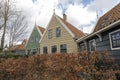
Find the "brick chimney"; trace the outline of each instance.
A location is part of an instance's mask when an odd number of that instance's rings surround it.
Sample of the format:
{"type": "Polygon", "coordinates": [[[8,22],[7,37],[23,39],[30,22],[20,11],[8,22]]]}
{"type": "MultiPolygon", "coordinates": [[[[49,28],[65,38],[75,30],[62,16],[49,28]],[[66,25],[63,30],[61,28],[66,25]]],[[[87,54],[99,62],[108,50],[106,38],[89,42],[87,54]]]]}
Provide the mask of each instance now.
{"type": "Polygon", "coordinates": [[[63,14],[63,18],[66,22],[67,19],[67,15],[65,14],[63,14]]]}

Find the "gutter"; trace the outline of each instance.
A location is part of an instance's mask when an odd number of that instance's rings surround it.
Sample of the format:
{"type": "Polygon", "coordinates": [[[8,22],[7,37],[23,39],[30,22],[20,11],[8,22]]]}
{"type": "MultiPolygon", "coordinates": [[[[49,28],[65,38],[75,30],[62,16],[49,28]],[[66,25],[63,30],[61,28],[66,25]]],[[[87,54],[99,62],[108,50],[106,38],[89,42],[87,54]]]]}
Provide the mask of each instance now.
{"type": "Polygon", "coordinates": [[[114,27],[115,27],[115,26],[120,24],[120,20],[117,21],[101,29],[96,32],[90,34],[80,38],[77,40],[76,41],[76,42],[80,42],[89,38],[95,36],[95,35],[105,31],[110,29],[114,27]]]}

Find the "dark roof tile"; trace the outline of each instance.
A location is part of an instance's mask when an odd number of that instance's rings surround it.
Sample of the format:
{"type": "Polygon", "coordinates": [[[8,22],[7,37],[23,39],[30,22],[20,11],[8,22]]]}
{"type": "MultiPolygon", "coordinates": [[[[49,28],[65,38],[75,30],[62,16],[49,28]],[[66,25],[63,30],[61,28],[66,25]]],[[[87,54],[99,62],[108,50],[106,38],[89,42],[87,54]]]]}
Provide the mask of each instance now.
{"type": "Polygon", "coordinates": [[[113,23],[118,20],[120,20],[120,2],[119,4],[106,13],[99,19],[96,26],[95,27],[94,31],[92,32],[95,32],[113,23]]]}

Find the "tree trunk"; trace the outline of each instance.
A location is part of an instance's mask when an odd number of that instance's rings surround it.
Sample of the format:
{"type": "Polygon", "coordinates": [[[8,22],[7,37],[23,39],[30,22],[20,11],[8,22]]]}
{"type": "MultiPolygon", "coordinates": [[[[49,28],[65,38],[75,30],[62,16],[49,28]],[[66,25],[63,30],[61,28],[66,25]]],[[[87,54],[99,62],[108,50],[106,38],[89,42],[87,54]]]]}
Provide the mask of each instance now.
{"type": "Polygon", "coordinates": [[[1,40],[1,50],[3,50],[4,46],[4,42],[6,29],[6,19],[5,21],[3,33],[1,40]]]}

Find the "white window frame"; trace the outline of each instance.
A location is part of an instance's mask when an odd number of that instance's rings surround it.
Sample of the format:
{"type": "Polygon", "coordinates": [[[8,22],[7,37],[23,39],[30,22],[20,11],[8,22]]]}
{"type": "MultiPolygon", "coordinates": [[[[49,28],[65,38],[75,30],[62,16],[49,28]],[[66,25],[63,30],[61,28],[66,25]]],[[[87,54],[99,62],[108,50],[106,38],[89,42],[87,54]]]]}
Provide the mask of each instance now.
{"type": "Polygon", "coordinates": [[[117,30],[116,30],[112,32],[109,33],[110,44],[111,50],[116,50],[120,49],[120,47],[116,48],[113,48],[112,43],[111,34],[112,34],[116,32],[120,31],[120,29],[119,29],[117,30]]]}
{"type": "Polygon", "coordinates": [[[60,27],[56,27],[56,36],[57,38],[61,37],[61,27],[60,27]],[[60,30],[60,36],[57,36],[57,29],[59,28],[60,30]]]}
{"type": "Polygon", "coordinates": [[[91,48],[90,42],[92,42],[92,40],[95,44],[94,48],[95,46],[95,52],[96,50],[96,43],[95,39],[93,39],[89,41],[89,43],[90,53],[92,51],[91,48]]]}
{"type": "Polygon", "coordinates": [[[48,32],[48,39],[52,39],[53,36],[52,29],[49,29],[48,32]]]}

